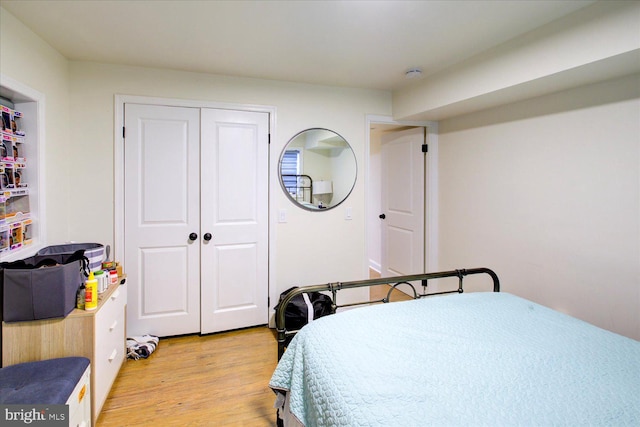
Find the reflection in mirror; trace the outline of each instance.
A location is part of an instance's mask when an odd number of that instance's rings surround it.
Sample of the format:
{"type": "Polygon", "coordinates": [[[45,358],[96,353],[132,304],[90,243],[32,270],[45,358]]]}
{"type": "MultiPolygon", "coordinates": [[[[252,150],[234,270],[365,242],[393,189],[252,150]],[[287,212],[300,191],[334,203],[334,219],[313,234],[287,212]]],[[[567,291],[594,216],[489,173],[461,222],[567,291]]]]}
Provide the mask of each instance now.
{"type": "Polygon", "coordinates": [[[310,210],[324,210],[332,208],[343,202],[351,192],[355,184],[357,172],[355,154],[345,139],[336,133],[326,129],[314,128],[302,131],[293,137],[285,147],[279,161],[279,172],[281,185],[288,197],[300,207],[310,210]]]}

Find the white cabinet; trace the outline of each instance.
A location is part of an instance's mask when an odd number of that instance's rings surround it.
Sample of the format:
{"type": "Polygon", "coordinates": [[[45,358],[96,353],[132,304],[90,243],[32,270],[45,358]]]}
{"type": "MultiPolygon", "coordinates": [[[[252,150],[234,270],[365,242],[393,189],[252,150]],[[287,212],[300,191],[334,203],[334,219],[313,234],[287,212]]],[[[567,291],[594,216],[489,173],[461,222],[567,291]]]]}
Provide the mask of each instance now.
{"type": "Polygon", "coordinates": [[[126,356],[125,319],[126,285],[117,288],[107,299],[95,316],[94,327],[94,357],[92,361],[94,368],[94,396],[96,412],[101,409],[108,395],[110,389],[126,356]]]}
{"type": "Polygon", "coordinates": [[[2,322],[2,365],[6,366],[18,363],[70,356],[84,356],[91,360],[91,399],[92,417],[94,425],[120,368],[126,357],[125,314],[127,287],[126,283],[111,285],[107,291],[100,295],[97,309],[93,311],[74,310],[65,318],[10,323],[2,322]]]}
{"type": "Polygon", "coordinates": [[[92,425],[90,397],[91,397],[90,382],[91,366],[88,366],[65,404],[69,406],[69,426],[86,427],[92,425]]]}

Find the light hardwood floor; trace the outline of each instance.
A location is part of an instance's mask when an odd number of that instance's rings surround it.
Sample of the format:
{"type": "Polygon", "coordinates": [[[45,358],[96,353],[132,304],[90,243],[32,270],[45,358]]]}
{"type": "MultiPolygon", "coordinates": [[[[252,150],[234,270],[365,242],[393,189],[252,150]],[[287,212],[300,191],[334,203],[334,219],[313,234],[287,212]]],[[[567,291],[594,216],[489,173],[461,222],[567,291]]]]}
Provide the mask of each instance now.
{"type": "Polygon", "coordinates": [[[148,359],[126,360],[113,386],[97,422],[97,427],[118,426],[275,426],[274,394],[268,387],[268,382],[277,363],[277,345],[274,333],[267,327],[256,328],[204,336],[194,335],[161,339],[158,348],[148,359]]]}
{"type": "MultiPolygon", "coordinates": [[[[248,329],[204,336],[194,335],[161,339],[158,348],[148,359],[126,360],[113,386],[97,422],[97,427],[150,426],[275,426],[274,394],[267,386],[277,362],[277,344],[274,331],[264,326],[248,329]]],[[[382,285],[370,288],[370,300],[376,300],[386,297],[389,287],[382,285]]],[[[406,295],[394,290],[391,300],[408,299],[406,295]]]]}
{"type": "MultiPolygon", "coordinates": [[[[411,299],[411,297],[397,289],[393,289],[390,295],[388,294],[390,287],[389,285],[380,285],[376,286],[370,286],[369,299],[371,301],[378,301],[385,298],[389,295],[389,302],[407,300],[411,299]]],[[[370,278],[379,278],[381,277],[380,273],[379,273],[374,270],[369,271],[370,278]]]]}

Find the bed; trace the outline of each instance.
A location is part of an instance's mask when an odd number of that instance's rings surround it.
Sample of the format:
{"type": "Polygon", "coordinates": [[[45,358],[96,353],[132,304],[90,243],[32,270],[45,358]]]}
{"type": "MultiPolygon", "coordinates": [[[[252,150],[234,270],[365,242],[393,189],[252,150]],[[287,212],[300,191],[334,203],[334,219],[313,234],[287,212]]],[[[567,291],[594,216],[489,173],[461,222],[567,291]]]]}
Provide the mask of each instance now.
{"type": "Polygon", "coordinates": [[[281,174],[283,185],[287,193],[296,201],[307,204],[312,206],[313,198],[313,179],[308,175],[303,175],[281,174]]]}
{"type": "MultiPolygon", "coordinates": [[[[462,292],[462,276],[469,274],[496,274],[485,268],[409,277],[414,280],[430,280],[436,275],[461,277],[459,289],[428,298],[429,293],[415,294],[416,299],[341,311],[309,323],[294,336],[281,358],[269,384],[276,393],[279,416],[285,425],[304,426],[529,425],[600,425],[605,426],[640,425],[640,342],[601,329],[561,313],[499,290],[499,283],[495,275],[493,292],[462,292]]],[[[286,331],[281,323],[278,327],[279,348],[287,343],[286,331]]],[[[334,294],[346,284],[330,284],[325,286],[334,294]]],[[[370,281],[358,281],[346,285],[368,286],[370,281]]],[[[371,283],[378,284],[391,279],[375,279],[371,283]]],[[[299,293],[322,285],[291,291],[299,293]]]]}

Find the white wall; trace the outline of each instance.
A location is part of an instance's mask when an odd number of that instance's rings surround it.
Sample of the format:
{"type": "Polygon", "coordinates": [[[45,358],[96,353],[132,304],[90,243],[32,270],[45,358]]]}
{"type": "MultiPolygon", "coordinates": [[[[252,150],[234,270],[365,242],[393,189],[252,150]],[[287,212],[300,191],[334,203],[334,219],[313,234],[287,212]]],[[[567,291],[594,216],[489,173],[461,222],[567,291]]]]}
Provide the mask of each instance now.
{"type": "Polygon", "coordinates": [[[69,239],[67,209],[69,197],[76,197],[70,185],[68,171],[70,170],[68,137],[71,127],[69,122],[68,101],[68,63],[66,59],[31,31],[4,9],[0,7],[0,73],[44,95],[45,119],[45,132],[43,144],[45,156],[43,160],[45,173],[44,179],[46,196],[46,218],[36,218],[36,220],[46,220],[47,226],[45,239],[49,242],[62,242],[69,239]]]}
{"type": "Polygon", "coordinates": [[[483,266],[494,269],[502,280],[502,289],[560,310],[599,326],[640,340],[640,74],[542,97],[441,122],[439,139],[440,269],[483,266]]]}
{"type": "Polygon", "coordinates": [[[270,213],[275,214],[281,209],[287,209],[287,223],[281,224],[274,221],[275,253],[270,253],[275,271],[275,290],[279,292],[293,285],[304,285],[366,278],[364,211],[364,165],[365,114],[390,114],[390,96],[388,92],[307,85],[164,70],[80,62],[70,62],[70,115],[73,119],[73,130],[68,141],[73,168],[69,175],[78,198],[70,201],[68,212],[72,226],[70,237],[75,240],[114,243],[114,176],[113,172],[114,138],[114,95],[119,94],[271,106],[276,108],[276,129],[272,131],[271,148],[271,174],[276,174],[278,158],[288,139],[305,128],[320,127],[334,130],[344,137],[354,149],[359,166],[356,187],[345,203],[332,211],[311,212],[298,208],[287,198],[276,180],[270,191],[270,213]],[[353,208],[353,220],[344,220],[345,207],[353,208]],[[83,199],[81,195],[91,195],[91,201],[83,199]]]}

